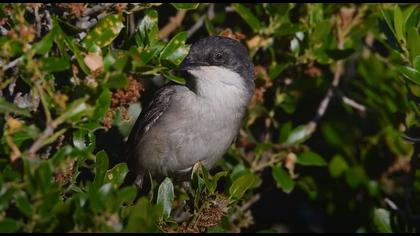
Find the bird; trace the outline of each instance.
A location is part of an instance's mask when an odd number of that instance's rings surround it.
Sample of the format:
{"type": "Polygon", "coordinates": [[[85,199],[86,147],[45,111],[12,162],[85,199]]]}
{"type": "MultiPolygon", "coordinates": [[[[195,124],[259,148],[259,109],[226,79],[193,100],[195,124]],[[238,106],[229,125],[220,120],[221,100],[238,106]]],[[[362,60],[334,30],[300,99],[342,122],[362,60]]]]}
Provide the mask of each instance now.
{"type": "Polygon", "coordinates": [[[133,176],[134,184],[141,188],[145,176],[150,175],[157,178],[170,177],[185,178],[191,171],[194,165],[199,162],[207,169],[211,169],[226,152],[237,136],[247,107],[255,91],[254,72],[254,66],[245,46],[234,39],[222,36],[209,36],[199,40],[192,44],[188,53],[177,69],[185,78],[186,84],[168,83],[155,92],[151,101],[141,112],[134,125],[128,137],[126,144],[127,150],[126,155],[129,172],[133,176]]]}

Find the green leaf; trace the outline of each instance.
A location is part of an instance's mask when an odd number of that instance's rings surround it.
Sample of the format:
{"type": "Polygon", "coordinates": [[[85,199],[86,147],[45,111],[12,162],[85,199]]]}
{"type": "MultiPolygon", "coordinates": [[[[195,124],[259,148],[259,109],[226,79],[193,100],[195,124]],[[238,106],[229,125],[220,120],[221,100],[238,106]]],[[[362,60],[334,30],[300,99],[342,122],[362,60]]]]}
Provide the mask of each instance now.
{"type": "Polygon", "coordinates": [[[173,37],[163,49],[159,57],[160,60],[167,60],[171,62],[176,65],[179,65],[187,55],[188,54],[189,46],[185,46],[185,40],[186,40],[188,36],[188,32],[186,31],[182,31],[184,32],[180,32],[173,37]]]}
{"type": "Polygon", "coordinates": [[[158,26],[158,12],[155,10],[147,10],[137,29],[137,31],[135,35],[136,42],[139,47],[153,46],[157,42],[159,41],[159,37],[158,35],[159,31],[158,26]]]}
{"type": "Polygon", "coordinates": [[[375,208],[373,214],[373,222],[375,226],[379,233],[393,233],[391,226],[390,213],[390,212],[385,209],[379,208],[375,208]]]}
{"type": "Polygon", "coordinates": [[[257,182],[257,177],[253,174],[247,174],[240,177],[233,182],[229,189],[229,192],[230,198],[236,199],[240,199],[247,190],[254,186],[257,182]]]}
{"type": "Polygon", "coordinates": [[[151,205],[147,198],[143,197],[138,200],[135,206],[131,210],[130,214],[128,217],[128,222],[124,232],[145,232],[149,233],[154,232],[158,232],[158,228],[156,222],[159,218],[161,214],[160,211],[160,207],[151,205]]]}
{"type": "Polygon", "coordinates": [[[101,48],[111,44],[113,40],[117,37],[124,26],[123,22],[123,18],[122,14],[117,14],[111,15],[105,17],[101,19],[93,29],[88,33],[83,42],[88,49],[95,45],[99,46],[101,48]]]}
{"type": "Polygon", "coordinates": [[[355,49],[354,49],[350,48],[352,49],[348,49],[338,50],[340,49],[332,50],[325,50],[326,54],[331,58],[335,60],[339,60],[344,59],[348,57],[354,53],[355,51],[355,49]]]}
{"type": "Polygon", "coordinates": [[[245,21],[252,29],[255,32],[257,32],[261,30],[262,28],[262,26],[259,19],[247,8],[241,4],[239,3],[233,3],[232,6],[234,9],[245,21]]]}
{"type": "Polygon", "coordinates": [[[174,199],[174,188],[171,180],[167,177],[166,177],[162,183],[160,185],[158,191],[157,200],[157,204],[161,205],[162,207],[162,217],[166,219],[170,217],[170,215],[174,199]]]}
{"type": "Polygon", "coordinates": [[[118,89],[125,88],[128,84],[129,83],[127,75],[125,73],[115,72],[110,75],[109,79],[106,84],[109,89],[118,89]]]}
{"type": "Polygon", "coordinates": [[[170,3],[177,9],[183,9],[187,10],[196,9],[198,7],[199,3],[170,3]]]}
{"type": "Polygon", "coordinates": [[[95,178],[93,184],[95,187],[99,188],[104,183],[105,175],[107,171],[109,163],[108,157],[105,151],[102,150],[96,154],[95,173],[95,178]]]}
{"type": "Polygon", "coordinates": [[[414,62],[414,66],[417,71],[420,71],[420,55],[419,55],[415,57],[414,62]]]}
{"type": "Polygon", "coordinates": [[[283,168],[277,165],[276,166],[272,166],[272,174],[273,178],[276,182],[278,187],[282,189],[285,193],[291,193],[295,186],[295,182],[294,181],[287,173],[283,168]]]}
{"type": "Polygon", "coordinates": [[[57,28],[56,22],[54,20],[52,29],[39,41],[33,45],[33,49],[36,54],[40,54],[41,55],[47,53],[51,48],[55,39],[59,32],[57,28]]]}
{"type": "Polygon", "coordinates": [[[226,176],[227,176],[228,172],[226,171],[222,171],[220,172],[219,172],[212,177],[208,187],[210,193],[214,193],[217,187],[217,184],[220,178],[226,176]]]}
{"type": "Polygon", "coordinates": [[[7,101],[2,97],[0,97],[0,112],[1,114],[10,113],[15,113],[13,114],[29,117],[31,117],[31,114],[26,110],[18,107],[14,104],[10,103],[7,101]]]}
{"type": "Polygon", "coordinates": [[[62,114],[54,121],[56,126],[66,121],[79,121],[82,116],[90,114],[92,110],[91,109],[85,102],[86,98],[82,98],[76,100],[72,102],[62,114]]]}
{"type": "Polygon", "coordinates": [[[404,23],[403,16],[402,12],[398,5],[399,4],[395,4],[394,13],[394,25],[396,36],[399,42],[400,43],[405,41],[404,27],[404,23]]]}
{"type": "Polygon", "coordinates": [[[111,169],[106,171],[105,178],[105,182],[111,182],[114,189],[118,189],[120,185],[124,182],[124,180],[128,172],[128,168],[126,163],[120,163],[116,165],[111,169]]]}
{"type": "Polygon", "coordinates": [[[45,72],[57,72],[66,70],[70,68],[70,63],[68,59],[67,58],[59,57],[46,57],[40,59],[41,67],[45,72]]]}
{"type": "Polygon", "coordinates": [[[27,194],[23,191],[21,191],[16,194],[16,205],[21,212],[25,215],[29,217],[31,217],[33,209],[32,210],[32,206],[28,199],[27,194]]]}
{"type": "Polygon", "coordinates": [[[310,137],[312,133],[311,126],[307,125],[300,125],[293,130],[287,138],[285,145],[292,145],[299,144],[305,141],[310,137]]]}
{"type": "Polygon", "coordinates": [[[329,171],[331,175],[331,176],[336,178],[340,176],[349,168],[347,163],[341,155],[335,155],[329,163],[329,171]]]}
{"type": "Polygon", "coordinates": [[[0,232],[5,233],[13,233],[19,230],[22,225],[21,222],[8,218],[2,218],[4,219],[0,220],[0,232]]]}
{"type": "Polygon", "coordinates": [[[111,104],[111,100],[112,94],[109,89],[104,88],[101,93],[99,97],[96,101],[96,106],[91,119],[98,120],[102,119],[109,108],[111,104]]]}
{"type": "MultiPolygon", "coordinates": [[[[411,56],[412,61],[414,62],[417,56],[420,56],[420,37],[418,31],[415,27],[410,27],[412,28],[408,29],[407,36],[407,46],[411,56]]],[[[419,70],[418,68],[417,70],[419,70]]]]}
{"type": "Polygon", "coordinates": [[[179,84],[185,84],[186,82],[186,80],[184,78],[176,76],[174,74],[173,75],[171,71],[166,71],[168,72],[163,72],[163,76],[168,79],[179,84]]]}
{"type": "Polygon", "coordinates": [[[297,163],[301,165],[308,166],[323,166],[327,165],[326,161],[318,154],[314,152],[310,151],[306,151],[298,156],[297,163]]]}
{"type": "Polygon", "coordinates": [[[35,172],[35,178],[37,182],[38,189],[42,194],[46,194],[50,193],[50,190],[53,184],[52,173],[52,171],[50,166],[48,162],[42,162],[39,166],[35,172]]]}
{"type": "Polygon", "coordinates": [[[331,37],[330,34],[332,25],[329,19],[328,20],[324,20],[319,23],[316,25],[313,33],[310,37],[312,38],[315,43],[320,43],[324,44],[324,43],[327,39],[327,37],[331,37]]]}
{"type": "Polygon", "coordinates": [[[132,205],[131,203],[133,202],[137,195],[137,188],[133,186],[129,186],[122,189],[117,192],[118,198],[121,203],[126,203],[130,205],[132,205]]]}
{"type": "Polygon", "coordinates": [[[418,85],[420,85],[420,72],[413,68],[408,66],[400,66],[396,68],[398,69],[397,70],[408,79],[413,82],[417,84],[418,85]]]}
{"type": "Polygon", "coordinates": [[[282,125],[280,130],[279,141],[280,143],[284,143],[291,132],[292,130],[292,125],[291,121],[289,121],[282,125]]]}

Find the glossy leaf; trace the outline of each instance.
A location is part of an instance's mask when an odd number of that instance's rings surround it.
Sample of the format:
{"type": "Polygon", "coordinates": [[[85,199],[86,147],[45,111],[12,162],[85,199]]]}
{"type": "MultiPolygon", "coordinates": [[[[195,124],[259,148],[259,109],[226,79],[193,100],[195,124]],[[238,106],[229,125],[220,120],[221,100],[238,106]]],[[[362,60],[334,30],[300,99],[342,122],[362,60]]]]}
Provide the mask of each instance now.
{"type": "Polygon", "coordinates": [[[162,208],[162,214],[163,218],[167,218],[170,217],[171,212],[174,199],[174,188],[172,182],[169,178],[166,177],[162,183],[160,185],[158,191],[157,200],[157,204],[158,204],[163,207],[162,208]]]}
{"type": "Polygon", "coordinates": [[[2,97],[0,97],[0,113],[4,114],[7,113],[12,113],[23,116],[29,117],[31,116],[29,112],[25,109],[20,108],[18,107],[14,104],[10,103],[7,101],[2,97]]]}
{"type": "Polygon", "coordinates": [[[419,33],[417,29],[413,27],[412,27],[408,29],[407,34],[407,46],[411,56],[412,61],[414,61],[416,57],[416,56],[420,56],[420,44],[417,42],[420,42],[420,37],[419,33]]]}
{"type": "Polygon", "coordinates": [[[88,49],[95,45],[96,45],[102,48],[112,43],[113,40],[117,37],[124,26],[123,22],[123,18],[122,14],[116,14],[114,15],[110,15],[103,18],[99,21],[96,25],[88,34],[83,41],[83,42],[88,49]]]}
{"type": "Polygon", "coordinates": [[[376,228],[380,233],[393,233],[392,228],[391,230],[390,216],[390,212],[384,209],[380,208],[375,208],[373,212],[373,221],[376,228]]]}
{"type": "Polygon", "coordinates": [[[335,155],[329,163],[329,171],[332,177],[338,177],[344,174],[345,171],[349,168],[347,163],[343,157],[339,155],[335,155]]]}
{"type": "Polygon", "coordinates": [[[143,197],[138,200],[136,204],[131,211],[131,213],[128,218],[128,222],[124,232],[145,232],[149,233],[158,231],[158,226],[157,228],[156,222],[160,216],[160,210],[158,206],[151,205],[147,198],[143,197]]]}
{"type": "Polygon", "coordinates": [[[404,28],[404,21],[402,12],[397,3],[394,8],[394,27],[396,35],[397,38],[400,43],[404,41],[405,41],[404,28]]]}
{"type": "Polygon", "coordinates": [[[312,133],[309,125],[301,125],[292,130],[287,139],[285,143],[287,145],[292,145],[301,143],[305,141],[310,137],[312,133]]]}
{"type": "Polygon", "coordinates": [[[229,192],[230,198],[236,199],[240,199],[246,191],[254,186],[257,182],[257,177],[253,174],[248,174],[240,177],[233,182],[229,189],[229,192]]]}
{"type": "Polygon", "coordinates": [[[5,233],[12,233],[16,232],[20,229],[22,224],[20,222],[13,219],[8,218],[4,218],[0,220],[0,232],[5,233]]]}
{"type": "Polygon", "coordinates": [[[113,184],[111,185],[116,189],[123,183],[126,176],[128,172],[128,168],[126,163],[120,163],[116,165],[111,169],[106,171],[105,176],[105,182],[109,182],[113,184]]]}
{"type": "Polygon", "coordinates": [[[108,157],[105,151],[102,150],[96,154],[95,173],[95,178],[93,184],[95,187],[99,188],[104,183],[105,175],[107,171],[109,163],[108,158],[108,157]]]}
{"type": "Polygon", "coordinates": [[[401,66],[397,68],[401,74],[412,82],[417,83],[415,84],[420,85],[420,72],[413,68],[406,66],[401,66]]]}
{"type": "Polygon", "coordinates": [[[294,180],[292,179],[282,167],[276,165],[271,167],[272,169],[272,175],[277,184],[278,187],[282,189],[285,193],[290,193],[293,191],[295,184],[294,180]]]}
{"type": "Polygon", "coordinates": [[[161,53],[160,54],[160,60],[167,60],[171,62],[176,65],[179,65],[187,55],[189,50],[189,47],[185,46],[185,40],[187,39],[188,33],[187,34],[186,30],[175,35],[168,43],[163,49],[161,53]]]}
{"type": "Polygon", "coordinates": [[[157,24],[158,22],[158,14],[156,10],[147,10],[137,29],[135,36],[136,41],[138,46],[141,47],[153,46],[159,39],[158,35],[159,31],[157,24]]]}
{"type": "Polygon", "coordinates": [[[184,9],[188,10],[195,9],[198,7],[199,3],[171,3],[175,8],[180,9],[184,9]]]}
{"type": "Polygon", "coordinates": [[[310,166],[323,166],[327,165],[326,161],[318,154],[314,152],[310,151],[306,151],[298,156],[297,163],[301,165],[310,166]]]}
{"type": "Polygon", "coordinates": [[[244,20],[251,28],[254,32],[259,32],[257,31],[261,30],[262,26],[259,19],[246,7],[243,5],[239,3],[233,3],[232,6],[234,9],[244,20]]]}

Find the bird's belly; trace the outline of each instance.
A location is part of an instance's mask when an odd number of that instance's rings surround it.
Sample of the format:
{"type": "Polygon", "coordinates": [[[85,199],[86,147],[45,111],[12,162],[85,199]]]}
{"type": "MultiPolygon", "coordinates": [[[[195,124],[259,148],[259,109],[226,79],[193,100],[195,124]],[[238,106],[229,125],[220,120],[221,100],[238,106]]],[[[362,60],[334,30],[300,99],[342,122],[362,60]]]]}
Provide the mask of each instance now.
{"type": "Polygon", "coordinates": [[[239,122],[233,119],[219,118],[215,117],[215,114],[208,114],[204,115],[191,113],[186,117],[179,117],[179,112],[177,117],[168,114],[157,122],[162,122],[160,125],[152,127],[153,131],[148,134],[159,134],[147,136],[146,134],[138,149],[138,155],[142,169],[148,169],[152,174],[165,176],[181,174],[190,170],[194,164],[200,161],[208,168],[211,168],[224,154],[232,142],[237,133],[239,122]]]}

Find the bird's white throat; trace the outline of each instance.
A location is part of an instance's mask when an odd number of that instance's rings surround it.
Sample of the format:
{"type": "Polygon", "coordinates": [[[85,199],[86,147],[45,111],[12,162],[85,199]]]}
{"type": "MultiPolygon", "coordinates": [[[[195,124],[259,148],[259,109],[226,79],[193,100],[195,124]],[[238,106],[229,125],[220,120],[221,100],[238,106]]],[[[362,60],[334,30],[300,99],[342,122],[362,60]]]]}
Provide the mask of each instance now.
{"type": "Polygon", "coordinates": [[[208,100],[218,104],[222,106],[235,107],[239,108],[247,105],[249,98],[249,93],[246,88],[244,79],[236,72],[223,67],[217,66],[201,66],[196,68],[189,71],[196,79],[196,84],[197,94],[202,97],[208,100]]]}

